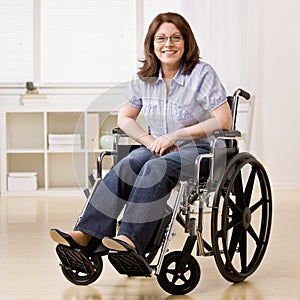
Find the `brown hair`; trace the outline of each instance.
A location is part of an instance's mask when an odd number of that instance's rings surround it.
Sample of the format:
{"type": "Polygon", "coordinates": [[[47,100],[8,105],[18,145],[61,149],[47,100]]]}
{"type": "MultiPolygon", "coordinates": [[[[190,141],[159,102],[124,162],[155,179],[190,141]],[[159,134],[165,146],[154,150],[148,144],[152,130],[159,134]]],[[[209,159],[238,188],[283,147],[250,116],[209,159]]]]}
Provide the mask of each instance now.
{"type": "Polygon", "coordinates": [[[160,66],[160,62],[155,54],[154,49],[154,35],[157,31],[161,24],[166,22],[174,24],[180,31],[183,37],[185,44],[185,48],[184,53],[182,57],[182,61],[184,65],[182,74],[189,74],[200,60],[200,52],[196,41],[193,33],[187,21],[180,15],[176,13],[166,12],[168,13],[162,13],[156,16],[149,26],[147,34],[145,38],[144,45],[144,51],[145,59],[141,60],[143,64],[138,73],[139,77],[143,80],[148,80],[154,77],[158,77],[159,70],[160,66]]]}

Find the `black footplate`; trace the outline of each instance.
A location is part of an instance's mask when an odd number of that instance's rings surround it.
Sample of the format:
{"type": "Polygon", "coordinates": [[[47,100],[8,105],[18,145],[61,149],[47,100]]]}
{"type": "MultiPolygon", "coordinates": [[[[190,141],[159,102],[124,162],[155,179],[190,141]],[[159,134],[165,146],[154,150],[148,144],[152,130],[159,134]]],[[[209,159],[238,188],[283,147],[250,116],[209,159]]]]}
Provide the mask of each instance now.
{"type": "Polygon", "coordinates": [[[125,274],[129,276],[129,277],[134,276],[140,276],[151,277],[152,270],[144,258],[135,252],[133,251],[123,251],[125,252],[110,251],[108,257],[109,260],[115,268],[120,274],[125,274]]]}
{"type": "Polygon", "coordinates": [[[94,267],[91,263],[88,257],[84,252],[79,249],[73,249],[69,247],[64,245],[58,244],[56,248],[56,250],[57,254],[60,259],[62,264],[67,268],[88,274],[90,274],[94,272],[94,267]]]}

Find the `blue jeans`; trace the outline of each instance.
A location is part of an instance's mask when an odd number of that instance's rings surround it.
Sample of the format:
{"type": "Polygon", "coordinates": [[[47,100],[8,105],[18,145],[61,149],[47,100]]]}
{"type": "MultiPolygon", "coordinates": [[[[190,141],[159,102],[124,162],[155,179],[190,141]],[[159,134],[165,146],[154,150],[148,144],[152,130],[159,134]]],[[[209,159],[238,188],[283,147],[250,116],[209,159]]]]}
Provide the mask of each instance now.
{"type": "Polygon", "coordinates": [[[172,190],[180,180],[186,180],[194,177],[194,167],[195,159],[198,154],[208,153],[209,148],[191,147],[187,147],[175,152],[170,153],[160,157],[152,154],[153,153],[144,146],[133,151],[126,157],[116,164],[104,178],[92,195],[88,204],[83,214],[79,219],[74,229],[84,232],[100,239],[104,237],[114,237],[116,234],[116,225],[117,219],[126,204],[118,234],[127,236],[133,241],[139,253],[143,254],[151,239],[155,231],[156,226],[164,215],[166,204],[172,190]]]}

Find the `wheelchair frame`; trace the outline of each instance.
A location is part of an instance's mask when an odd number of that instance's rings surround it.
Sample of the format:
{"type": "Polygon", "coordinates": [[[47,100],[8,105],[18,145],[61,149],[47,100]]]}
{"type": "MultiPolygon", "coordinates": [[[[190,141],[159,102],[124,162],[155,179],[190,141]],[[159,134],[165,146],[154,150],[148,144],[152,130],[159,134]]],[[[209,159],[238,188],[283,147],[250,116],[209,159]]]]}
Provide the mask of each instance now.
{"type": "MultiPolygon", "coordinates": [[[[68,280],[77,285],[87,285],[97,280],[101,273],[103,265],[101,257],[107,254],[110,261],[119,272],[131,276],[151,276],[153,272],[157,277],[159,285],[167,292],[171,294],[185,294],[191,292],[197,285],[200,279],[201,272],[199,264],[192,254],[195,244],[197,245],[197,256],[214,256],[219,271],[226,280],[236,283],[242,281],[255,272],[261,262],[266,251],[271,230],[272,216],[272,199],[270,183],[266,171],[260,162],[252,155],[246,152],[240,153],[237,145],[242,133],[236,129],[236,120],[239,97],[248,100],[251,95],[239,88],[233,96],[227,98],[231,105],[233,120],[232,130],[227,131],[217,130],[213,135],[211,146],[211,153],[199,155],[195,161],[194,179],[187,181],[180,182],[172,213],[162,221],[163,225],[158,229],[156,241],[145,257],[141,258],[133,252],[125,252],[108,251],[101,246],[92,254],[88,254],[79,249],[75,249],[62,245],[58,245],[56,250],[61,262],[62,272],[68,280]],[[169,244],[174,234],[174,227],[176,221],[183,227],[188,236],[181,251],[168,252],[169,244]],[[203,216],[205,207],[211,208],[211,244],[203,239],[203,216]],[[206,162],[210,164],[208,177],[201,178],[201,165],[206,162]],[[215,145],[221,140],[226,143],[226,147],[222,150],[215,145]],[[156,266],[150,264],[160,250],[156,266]],[[213,193],[213,202],[209,201],[213,193]]],[[[93,187],[91,195],[102,179],[102,161],[105,156],[110,155],[117,156],[118,151],[103,151],[98,158],[98,179],[90,178],[93,187]]],[[[122,131],[115,129],[116,138],[115,143],[116,148],[120,137],[125,135],[122,131]]],[[[85,190],[88,204],[90,192],[85,190]]]]}

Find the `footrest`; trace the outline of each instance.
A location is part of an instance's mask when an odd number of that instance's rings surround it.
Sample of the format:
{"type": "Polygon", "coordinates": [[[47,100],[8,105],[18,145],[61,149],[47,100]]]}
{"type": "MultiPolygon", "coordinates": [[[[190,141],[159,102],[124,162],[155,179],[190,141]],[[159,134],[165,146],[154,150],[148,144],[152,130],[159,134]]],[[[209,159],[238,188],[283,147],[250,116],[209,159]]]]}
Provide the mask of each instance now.
{"type": "Polygon", "coordinates": [[[94,268],[89,259],[84,252],[79,249],[73,249],[70,247],[64,245],[58,244],[56,248],[56,250],[57,254],[60,259],[62,264],[67,268],[88,274],[92,273],[94,272],[94,268]]]}
{"type": "Polygon", "coordinates": [[[152,270],[151,268],[144,258],[135,252],[131,251],[126,252],[126,251],[122,252],[114,251],[110,251],[108,255],[108,259],[119,273],[128,275],[129,277],[134,276],[140,276],[151,277],[152,270]]]}

